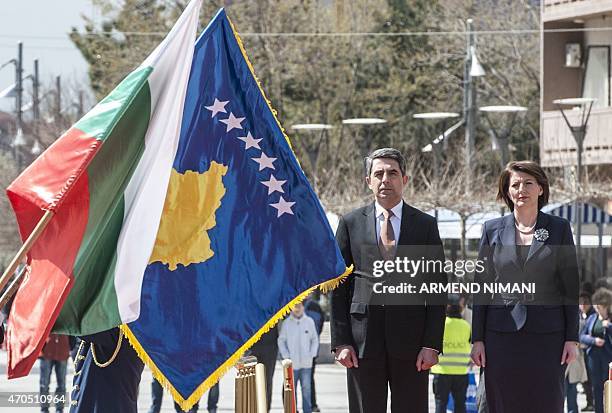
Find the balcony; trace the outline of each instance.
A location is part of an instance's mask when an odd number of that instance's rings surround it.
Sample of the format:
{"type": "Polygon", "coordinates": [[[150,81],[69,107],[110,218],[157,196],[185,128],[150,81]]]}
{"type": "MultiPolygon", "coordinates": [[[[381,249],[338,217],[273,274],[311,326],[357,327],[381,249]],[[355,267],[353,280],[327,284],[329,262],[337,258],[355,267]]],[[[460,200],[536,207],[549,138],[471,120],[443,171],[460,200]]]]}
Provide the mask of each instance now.
{"type": "Polygon", "coordinates": [[[572,20],[578,18],[583,18],[603,14],[612,10],[612,0],[544,0],[542,18],[543,22],[559,21],[564,20],[572,20]]]}
{"type": "MultiPolygon", "coordinates": [[[[540,154],[542,166],[555,167],[577,165],[576,143],[560,112],[556,111],[544,111],[541,118],[542,126],[542,133],[540,143],[540,154]]],[[[586,137],[584,143],[583,161],[584,165],[612,164],[612,107],[594,108],[589,119],[586,137]]],[[[567,111],[569,121],[574,125],[579,124],[579,111],[567,111]]]]}

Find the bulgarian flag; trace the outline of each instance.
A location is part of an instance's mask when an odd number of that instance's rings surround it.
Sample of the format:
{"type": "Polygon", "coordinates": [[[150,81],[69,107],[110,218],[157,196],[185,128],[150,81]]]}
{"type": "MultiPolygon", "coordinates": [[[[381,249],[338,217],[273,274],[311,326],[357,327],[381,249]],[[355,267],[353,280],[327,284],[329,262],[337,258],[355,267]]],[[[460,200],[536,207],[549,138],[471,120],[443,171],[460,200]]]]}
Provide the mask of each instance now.
{"type": "Polygon", "coordinates": [[[138,68],[131,73],[105,98],[55,142],[10,185],[6,191],[16,215],[22,240],[26,240],[43,216],[54,214],[28,253],[28,269],[13,302],[8,324],[8,377],[14,379],[28,374],[52,328],[57,332],[75,335],[91,334],[136,320],[139,316],[142,279],[154,246],[179,138],[185,97],[192,61],[201,0],[192,0],[165,39],[138,68]]]}

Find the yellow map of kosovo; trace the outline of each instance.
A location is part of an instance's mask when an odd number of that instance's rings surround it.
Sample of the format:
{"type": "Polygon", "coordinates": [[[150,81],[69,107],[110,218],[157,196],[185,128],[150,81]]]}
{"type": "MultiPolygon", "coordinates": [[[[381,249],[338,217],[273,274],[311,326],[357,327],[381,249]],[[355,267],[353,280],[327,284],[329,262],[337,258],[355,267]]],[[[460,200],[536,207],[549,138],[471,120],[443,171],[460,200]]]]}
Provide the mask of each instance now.
{"type": "Polygon", "coordinates": [[[168,265],[171,271],[176,270],[178,263],[187,266],[193,263],[201,263],[212,257],[214,253],[210,246],[211,242],[207,232],[216,225],[215,213],[221,204],[221,200],[226,192],[222,179],[227,172],[228,168],[220,163],[212,162],[210,168],[203,173],[188,171],[183,174],[179,173],[173,169],[172,171],[161,220],[154,248],[149,263],[158,262],[168,265]]]}

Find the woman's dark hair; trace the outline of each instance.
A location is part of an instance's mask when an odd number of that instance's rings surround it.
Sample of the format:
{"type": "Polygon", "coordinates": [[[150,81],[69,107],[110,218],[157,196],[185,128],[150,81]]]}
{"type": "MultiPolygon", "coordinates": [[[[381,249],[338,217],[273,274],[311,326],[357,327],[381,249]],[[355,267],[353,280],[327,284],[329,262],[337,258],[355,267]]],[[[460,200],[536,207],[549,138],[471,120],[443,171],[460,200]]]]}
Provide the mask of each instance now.
{"type": "Polygon", "coordinates": [[[594,294],[592,298],[592,303],[595,305],[603,305],[609,308],[612,306],[612,291],[606,288],[599,288],[594,294]]]}
{"type": "Polygon", "coordinates": [[[592,305],[592,301],[591,296],[593,295],[585,291],[581,291],[579,295],[579,302],[580,304],[584,304],[589,303],[587,304],[592,305]]]}
{"type": "Polygon", "coordinates": [[[499,178],[497,200],[499,201],[503,200],[510,210],[514,211],[514,204],[508,194],[509,185],[512,172],[523,172],[535,178],[537,182],[542,188],[543,192],[538,199],[538,209],[540,209],[548,203],[549,195],[549,181],[543,169],[536,163],[532,161],[514,161],[508,163],[499,178]]]}

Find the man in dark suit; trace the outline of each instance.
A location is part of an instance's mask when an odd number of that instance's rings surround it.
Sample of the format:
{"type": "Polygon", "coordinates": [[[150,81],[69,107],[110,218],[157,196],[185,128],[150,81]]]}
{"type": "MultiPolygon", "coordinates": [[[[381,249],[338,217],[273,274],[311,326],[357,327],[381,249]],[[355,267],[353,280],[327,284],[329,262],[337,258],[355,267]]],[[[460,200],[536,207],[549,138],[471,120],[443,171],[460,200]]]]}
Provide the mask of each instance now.
{"type": "MultiPolygon", "coordinates": [[[[340,219],[336,237],[347,266],[354,265],[353,274],[333,292],[331,325],[332,347],[338,361],[347,368],[350,413],[386,413],[387,387],[391,389],[391,412],[405,412],[424,413],[428,411],[428,370],[438,362],[438,355],[442,348],[445,313],[445,307],[439,303],[434,304],[425,302],[419,305],[372,305],[366,297],[371,293],[372,267],[367,256],[373,252],[380,259],[393,260],[398,246],[430,246],[434,253],[426,258],[444,261],[444,255],[435,219],[403,202],[402,191],[408,180],[405,171],[405,161],[400,152],[392,148],[377,149],[366,158],[366,181],[375,198],[373,203],[351,212],[340,219]]],[[[446,275],[442,272],[433,275],[427,282],[446,283],[446,275]]]]}

